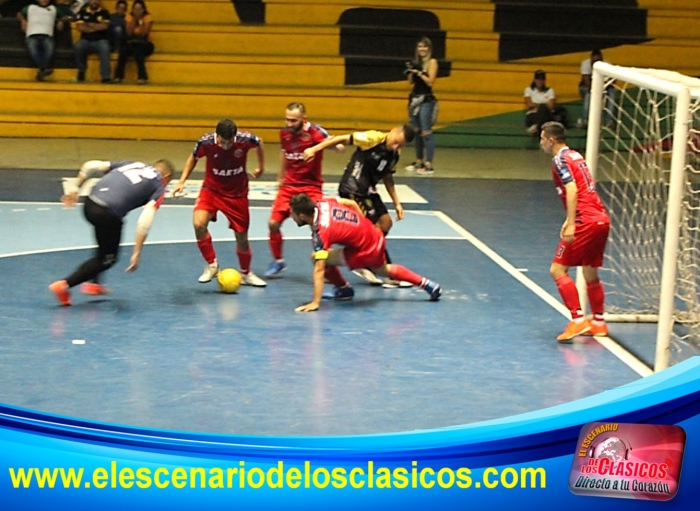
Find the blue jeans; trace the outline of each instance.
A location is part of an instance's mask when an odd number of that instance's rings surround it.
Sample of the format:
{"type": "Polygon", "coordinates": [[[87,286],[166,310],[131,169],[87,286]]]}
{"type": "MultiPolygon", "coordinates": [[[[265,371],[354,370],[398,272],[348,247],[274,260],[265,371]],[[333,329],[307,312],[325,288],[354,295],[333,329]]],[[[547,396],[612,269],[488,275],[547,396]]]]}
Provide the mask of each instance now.
{"type": "Polygon", "coordinates": [[[79,39],[75,45],[75,53],[78,72],[84,75],[87,67],[87,57],[89,53],[97,53],[100,61],[100,73],[102,80],[110,80],[110,50],[109,41],[105,39],[90,41],[83,39],[79,39]]]}
{"type": "MultiPolygon", "coordinates": [[[[605,122],[612,121],[614,115],[615,101],[615,90],[612,85],[605,88],[606,100],[605,122]]],[[[590,109],[590,90],[580,84],[579,89],[580,95],[583,99],[583,120],[587,123],[590,109]]]]}
{"type": "Polygon", "coordinates": [[[26,38],[26,43],[31,56],[39,69],[45,69],[50,68],[54,52],[55,45],[53,37],[43,34],[35,34],[26,38]]]}
{"type": "Polygon", "coordinates": [[[418,130],[416,134],[415,141],[416,159],[433,162],[435,143],[432,127],[435,121],[437,101],[427,101],[420,104],[417,115],[413,115],[409,107],[409,116],[413,127],[418,130]]]}

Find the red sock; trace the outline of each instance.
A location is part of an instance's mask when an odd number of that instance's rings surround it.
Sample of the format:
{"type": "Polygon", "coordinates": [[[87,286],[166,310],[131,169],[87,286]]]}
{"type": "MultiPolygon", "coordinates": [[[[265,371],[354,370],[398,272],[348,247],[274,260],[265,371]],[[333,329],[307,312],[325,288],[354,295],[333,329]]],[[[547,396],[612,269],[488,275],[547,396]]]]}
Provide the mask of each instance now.
{"type": "Polygon", "coordinates": [[[399,281],[405,281],[410,283],[417,287],[422,285],[423,278],[402,265],[394,264],[388,264],[387,269],[389,278],[399,281]]]}
{"type": "Polygon", "coordinates": [[[273,257],[277,260],[283,259],[283,237],[281,231],[275,232],[269,232],[269,244],[273,257]]]}
{"type": "Polygon", "coordinates": [[[200,251],[203,257],[208,264],[213,264],[216,259],[216,254],[214,249],[211,235],[207,232],[204,238],[197,240],[197,244],[200,251]]]}
{"type": "Polygon", "coordinates": [[[571,312],[572,319],[583,318],[578,291],[574,282],[568,275],[564,275],[556,280],[555,282],[563,301],[565,305],[571,312]]]}
{"type": "Polygon", "coordinates": [[[326,279],[330,282],[337,287],[344,287],[349,284],[344,278],[340,272],[339,268],[335,266],[326,266],[324,274],[326,279]]]}
{"type": "Polygon", "coordinates": [[[592,314],[593,314],[593,319],[597,321],[604,321],[604,288],[602,283],[598,278],[596,280],[587,284],[587,291],[592,314]]]}
{"type": "Polygon", "coordinates": [[[236,250],[239,261],[239,265],[242,273],[244,274],[248,274],[250,270],[250,265],[252,258],[252,252],[249,250],[244,252],[238,248],[236,250]]]}

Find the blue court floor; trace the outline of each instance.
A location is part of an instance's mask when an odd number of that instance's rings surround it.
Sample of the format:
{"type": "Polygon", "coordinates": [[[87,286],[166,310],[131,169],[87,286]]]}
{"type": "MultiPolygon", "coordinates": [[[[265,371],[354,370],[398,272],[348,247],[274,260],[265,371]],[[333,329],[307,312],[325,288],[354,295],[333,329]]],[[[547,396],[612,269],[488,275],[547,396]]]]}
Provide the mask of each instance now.
{"type": "MultiPolygon", "coordinates": [[[[551,184],[545,181],[400,178],[404,192],[425,200],[406,203],[406,219],[395,224],[387,243],[393,260],[443,284],[443,300],[432,304],[423,290],[370,287],[345,270],[357,293],[353,302],[325,303],[317,313],[297,314],[293,308],[311,299],[310,231],[288,222],[283,225],[288,271],[263,289],[243,287],[236,295],[222,295],[215,285],[196,282],[204,264],[193,240],[191,199],[168,199],[156,218],[137,273],[124,274],[131,248],[123,247],[120,262],[105,275],[111,295],[91,298],[73,290],[73,307],[60,308],[46,286],[71,272],[90,252],[92,234],[79,209],[66,210],[60,204],[61,178],[73,172],[0,170],[5,186],[0,195],[0,270],[3,276],[0,297],[0,403],[98,421],[173,430],[262,435],[337,435],[383,433],[455,426],[527,412],[583,398],[642,378],[654,353],[651,332],[628,333],[622,351],[587,337],[562,345],[554,340],[568,320],[547,272],[564,212],[551,184]],[[624,362],[619,351],[637,353],[641,362],[624,362]]],[[[266,224],[271,201],[252,202],[253,271],[261,275],[270,261],[266,224]]],[[[211,228],[221,266],[237,267],[232,233],[220,221],[211,228]]],[[[123,240],[131,244],[136,214],[131,214],[123,240]]]]}

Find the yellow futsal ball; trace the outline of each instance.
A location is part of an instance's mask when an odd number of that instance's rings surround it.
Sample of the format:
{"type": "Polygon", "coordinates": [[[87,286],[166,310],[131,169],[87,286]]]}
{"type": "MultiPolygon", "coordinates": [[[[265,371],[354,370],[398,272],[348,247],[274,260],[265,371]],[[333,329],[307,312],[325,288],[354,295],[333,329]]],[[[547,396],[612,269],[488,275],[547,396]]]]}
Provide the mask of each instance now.
{"type": "Polygon", "coordinates": [[[224,293],[236,293],[239,288],[241,284],[241,277],[240,273],[236,270],[231,268],[221,270],[218,274],[217,280],[220,290],[224,293]]]}

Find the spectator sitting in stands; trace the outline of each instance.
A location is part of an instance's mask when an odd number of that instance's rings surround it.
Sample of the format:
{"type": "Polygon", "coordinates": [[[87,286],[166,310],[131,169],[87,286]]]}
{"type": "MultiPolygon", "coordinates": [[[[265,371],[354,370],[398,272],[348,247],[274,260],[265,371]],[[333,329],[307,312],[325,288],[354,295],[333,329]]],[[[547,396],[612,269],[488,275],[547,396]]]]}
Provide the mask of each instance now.
{"type": "Polygon", "coordinates": [[[32,58],[38,69],[35,80],[41,81],[53,73],[52,62],[55,47],[54,36],[54,29],[63,30],[63,23],[58,16],[57,8],[50,4],[49,0],[37,0],[36,4],[26,6],[17,16],[21,23],[21,27],[26,36],[26,44],[32,58]]]}
{"type": "Polygon", "coordinates": [[[115,73],[115,81],[122,82],[124,78],[125,65],[129,56],[133,56],[137,64],[138,84],[147,84],[148,78],[144,60],[154,52],[154,44],[148,40],[153,21],[149,13],[143,0],[134,0],[131,13],[126,17],[126,42],[120,49],[117,67],[115,73]]]}
{"type": "Polygon", "coordinates": [[[100,61],[100,72],[102,83],[110,83],[110,60],[109,31],[110,15],[109,11],[101,7],[101,0],[89,0],[87,4],[81,8],[76,17],[76,28],[81,34],[81,38],[75,45],[75,52],[78,71],[77,82],[84,82],[87,65],[87,59],[88,53],[97,53],[100,61]]]}
{"type": "Polygon", "coordinates": [[[120,50],[125,41],[126,37],[125,23],[127,10],[127,0],[117,0],[115,7],[116,11],[110,15],[110,21],[109,29],[110,35],[110,48],[113,53],[120,50]]]}
{"type": "Polygon", "coordinates": [[[75,3],[70,0],[56,0],[55,4],[57,9],[57,17],[64,22],[69,22],[74,20],[74,17],[77,13],[77,9],[76,11],[72,10],[75,3]]]}
{"type": "Polygon", "coordinates": [[[540,129],[543,124],[550,121],[558,121],[568,128],[568,113],[565,107],[556,106],[556,97],[554,89],[546,86],[546,73],[542,70],[537,70],[534,75],[534,79],[530,86],[526,87],[524,93],[524,99],[526,107],[525,123],[527,127],[527,133],[539,138],[540,129]]]}
{"type": "MultiPolygon", "coordinates": [[[[590,106],[590,97],[592,81],[592,70],[593,64],[600,61],[604,61],[602,51],[598,49],[593,49],[589,57],[582,62],[580,67],[581,77],[579,85],[579,91],[580,95],[583,100],[583,107],[582,118],[578,119],[576,123],[576,128],[587,128],[590,106]]],[[[612,122],[612,111],[614,107],[615,91],[614,87],[611,83],[605,90],[607,97],[606,123],[612,122]]]]}

